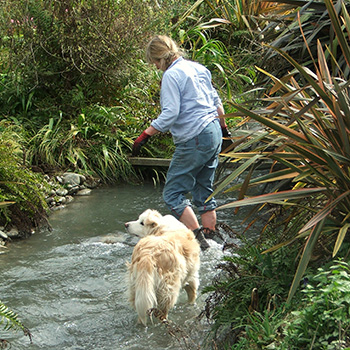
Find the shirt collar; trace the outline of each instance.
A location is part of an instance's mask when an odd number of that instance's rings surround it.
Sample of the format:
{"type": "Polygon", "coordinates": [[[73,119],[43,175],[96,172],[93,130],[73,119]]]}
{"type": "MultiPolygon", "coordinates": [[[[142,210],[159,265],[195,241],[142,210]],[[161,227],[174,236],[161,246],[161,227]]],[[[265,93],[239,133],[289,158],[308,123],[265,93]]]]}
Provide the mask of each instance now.
{"type": "Polygon", "coordinates": [[[176,60],[172,62],[170,66],[169,65],[168,69],[175,65],[177,63],[183,60],[184,59],[181,55],[180,57],[176,59],[176,60]]]}

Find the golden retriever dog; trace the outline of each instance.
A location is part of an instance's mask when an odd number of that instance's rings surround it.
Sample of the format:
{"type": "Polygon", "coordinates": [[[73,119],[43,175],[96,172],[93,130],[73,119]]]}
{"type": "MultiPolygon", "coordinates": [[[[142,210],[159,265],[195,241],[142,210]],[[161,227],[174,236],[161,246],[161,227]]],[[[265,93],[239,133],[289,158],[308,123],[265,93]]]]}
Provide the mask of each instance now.
{"type": "Polygon", "coordinates": [[[200,247],[192,231],[171,215],[162,216],[157,210],[148,209],[139,216],[138,220],[125,223],[126,230],[131,234],[142,237],[134,248],[132,256],[131,263],[127,263],[128,269],[128,286],[129,300],[138,315],[138,321],[147,326],[148,310],[157,309],[162,320],[167,319],[169,310],[176,304],[182,286],[187,293],[189,303],[195,303],[199,281],[198,274],[200,263],[200,247]]]}

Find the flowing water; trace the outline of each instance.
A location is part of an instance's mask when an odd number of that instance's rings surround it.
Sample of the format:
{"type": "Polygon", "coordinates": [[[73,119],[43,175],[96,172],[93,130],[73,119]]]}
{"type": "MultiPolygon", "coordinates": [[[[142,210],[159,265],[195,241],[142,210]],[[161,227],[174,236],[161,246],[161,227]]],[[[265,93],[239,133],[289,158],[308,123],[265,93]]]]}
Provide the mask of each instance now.
{"type": "MultiPolygon", "coordinates": [[[[137,350],[184,349],[184,343],[171,336],[163,324],[156,323],[146,328],[136,324],[136,315],[128,303],[124,278],[126,270],[125,262],[130,259],[136,240],[125,232],[124,222],[136,219],[141,212],[148,208],[158,209],[162,214],[168,214],[161,195],[161,186],[155,187],[149,183],[138,186],[129,185],[95,189],[89,197],[78,197],[64,209],[53,213],[50,217],[51,231],[43,231],[36,233],[28,239],[10,243],[5,253],[0,254],[0,300],[16,313],[32,334],[33,343],[19,331],[5,332],[0,324],[0,338],[5,338],[11,342],[11,349],[79,350],[84,349],[115,350],[113,349],[137,350]]],[[[200,323],[196,318],[203,308],[207,295],[200,294],[195,306],[186,304],[186,293],[182,292],[175,308],[170,311],[169,317],[173,324],[179,327],[188,335],[187,343],[204,344],[210,328],[204,319],[200,323]]],[[[223,254],[219,244],[211,240],[211,248],[201,253],[200,290],[209,285],[216,272],[216,266],[223,254]]],[[[230,211],[218,211],[218,221],[223,222],[238,230],[241,220],[230,211]]]]}

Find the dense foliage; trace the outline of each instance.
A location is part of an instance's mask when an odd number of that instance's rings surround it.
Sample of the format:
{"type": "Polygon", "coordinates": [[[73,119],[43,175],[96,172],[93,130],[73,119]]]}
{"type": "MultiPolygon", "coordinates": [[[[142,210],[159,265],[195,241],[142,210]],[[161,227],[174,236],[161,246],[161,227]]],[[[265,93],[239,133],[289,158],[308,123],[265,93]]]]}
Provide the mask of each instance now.
{"type": "MultiPolygon", "coordinates": [[[[340,2],[336,7],[331,1],[325,0],[324,5],[327,9],[327,22],[332,28],[333,37],[327,37],[331,44],[319,40],[315,49],[311,48],[307,37],[304,33],[303,17],[297,16],[301,35],[304,40],[307,56],[294,58],[282,50],[271,47],[295,69],[280,77],[272,74],[267,70],[257,68],[273,82],[264,98],[258,99],[258,104],[233,104],[237,111],[230,116],[245,116],[249,122],[253,120],[261,125],[260,130],[248,131],[238,138],[226,155],[235,162],[240,160],[239,165],[217,188],[215,195],[221,191],[239,191],[238,200],[224,205],[220,208],[238,208],[245,205],[256,205],[253,214],[265,208],[268,202],[276,208],[270,212],[268,223],[262,233],[260,239],[266,242],[266,232],[274,231],[272,245],[263,251],[264,255],[272,256],[279,250],[298,248],[300,257],[288,261],[296,272],[290,282],[289,294],[286,300],[290,306],[293,297],[299,290],[308,267],[315,258],[312,267],[323,264],[336,256],[346,257],[348,244],[349,212],[349,198],[348,177],[350,160],[349,145],[349,98],[347,74],[349,70],[350,54],[348,39],[350,18],[345,4],[340,2]],[[263,161],[271,164],[270,172],[262,176],[254,177],[254,168],[263,161]],[[253,197],[249,196],[249,189],[255,185],[268,184],[266,193],[253,197]],[[228,186],[242,174],[246,174],[242,183],[228,186]],[[334,69],[342,66],[343,70],[334,69]],[[337,14],[341,7],[341,15],[337,14]]],[[[308,329],[307,320],[299,329],[296,322],[291,329],[295,330],[294,336],[301,340],[298,346],[319,349],[334,349],[348,346],[348,328],[344,322],[348,315],[344,314],[338,326],[341,331],[332,330],[319,324],[314,329],[308,329]],[[300,333],[307,330],[307,334],[300,333]]],[[[242,344],[248,339],[248,344],[253,338],[255,344],[269,345],[276,349],[291,349],[295,347],[290,344],[284,345],[283,341],[278,346],[268,337],[260,344],[263,332],[256,329],[247,332],[242,344]]],[[[314,290],[313,299],[324,298],[326,289],[314,290]]],[[[259,319],[263,324],[267,314],[250,317],[250,322],[256,324],[259,319]]],[[[298,314],[307,319],[314,309],[310,306],[308,315],[298,314]]],[[[283,317],[274,317],[274,322],[282,322],[283,317]]],[[[230,293],[234,293],[236,287],[231,283],[230,293]]],[[[219,309],[219,313],[216,317],[227,314],[219,309]]],[[[338,274],[336,285],[341,284],[338,274]]],[[[337,316],[333,316],[336,324],[337,316]]]]}
{"type": "Polygon", "coordinates": [[[136,74],[132,62],[139,57],[150,34],[157,27],[155,23],[163,13],[157,13],[157,8],[154,1],[119,1],[105,0],[97,2],[93,1],[18,1],[2,1],[0,25],[2,29],[1,52],[2,89],[1,97],[4,102],[1,113],[18,118],[30,118],[32,123],[48,122],[49,118],[57,115],[57,111],[62,111],[64,119],[73,119],[87,104],[100,103],[107,106],[113,105],[115,96],[136,74]]]}
{"type": "Polygon", "coordinates": [[[47,205],[45,201],[44,193],[49,190],[42,187],[48,185],[41,174],[31,172],[23,165],[24,153],[24,145],[20,144],[22,139],[20,135],[23,132],[21,128],[11,126],[8,122],[0,121],[0,207],[2,214],[0,218],[0,225],[5,225],[9,222],[20,230],[24,236],[31,234],[32,229],[39,227],[47,217],[47,205]]]}
{"type": "MultiPolygon", "coordinates": [[[[239,201],[226,204],[226,208],[237,208],[243,205],[257,205],[251,215],[268,206],[270,216],[258,242],[246,242],[237,257],[234,250],[219,266],[221,273],[208,290],[207,317],[214,322],[215,340],[227,348],[238,349],[292,349],[297,343],[299,347],[332,349],[348,346],[347,295],[341,293],[349,281],[346,261],[325,268],[314,276],[313,269],[332,259],[332,255],[344,256],[349,225],[349,120],[348,81],[350,54],[348,39],[350,20],[345,3],[286,0],[272,3],[258,0],[233,1],[189,0],[174,1],[76,0],[53,1],[45,0],[2,0],[0,11],[0,224],[19,224],[18,217],[26,217],[24,230],[37,225],[46,215],[42,173],[54,174],[61,171],[75,171],[110,183],[134,180],[137,176],[127,160],[133,140],[159,111],[159,88],[160,74],[144,62],[144,47],[151,35],[160,32],[169,34],[187,50],[188,57],[207,65],[213,73],[214,83],[224,101],[228,123],[233,132],[233,142],[225,157],[239,165],[218,185],[216,195],[222,191],[236,191],[239,201]],[[269,192],[250,199],[249,190],[254,185],[268,183],[269,192]],[[263,177],[254,178],[254,170],[262,163],[271,163],[271,171],[263,177]],[[322,326],[322,318],[339,325],[338,333],[322,326]],[[230,183],[243,175],[244,181],[233,186],[230,183]],[[339,300],[331,305],[330,298],[339,300]],[[313,302],[320,306],[316,311],[313,302]],[[332,276],[328,282],[324,276],[332,276]]],[[[173,148],[171,138],[166,133],[153,138],[142,151],[143,155],[169,157],[173,148]]]]}
{"type": "MultiPolygon", "coordinates": [[[[240,173],[261,158],[272,160],[279,166],[272,166],[268,175],[253,179],[245,178],[252,184],[278,182],[271,193],[226,205],[223,207],[238,207],[242,205],[271,202],[276,203],[284,202],[287,207],[294,207],[286,220],[289,225],[284,224],[290,231],[285,245],[307,237],[301,259],[291,289],[289,299],[293,295],[309,261],[314,247],[322,241],[324,246],[334,244],[333,256],[336,255],[346,235],[349,225],[349,186],[348,177],[350,150],[349,117],[349,105],[348,82],[344,76],[333,77],[328,68],[326,56],[327,50],[318,42],[318,57],[311,56],[314,66],[314,72],[297,63],[293,58],[281,51],[280,52],[296,69],[288,75],[280,79],[265,72],[274,82],[264,107],[253,111],[247,109],[241,105],[234,104],[240,112],[264,125],[264,130],[253,137],[260,140],[262,145],[258,151],[238,153],[233,151],[228,153],[228,157],[248,159],[239,169],[222,183],[218,190],[222,189],[240,173]],[[286,180],[291,190],[281,192],[281,185],[286,186],[286,180]],[[296,221],[298,225],[291,229],[296,221]]],[[[326,4],[331,17],[334,30],[338,35],[335,39],[347,62],[350,62],[350,50],[347,40],[347,29],[342,27],[331,2],[326,0],[326,4]]],[[[350,17],[344,5],[342,14],[346,20],[350,17]]],[[[242,188],[241,199],[246,188],[242,188]]],[[[333,61],[337,58],[331,55],[333,61]]]]}
{"type": "Polygon", "coordinates": [[[233,350],[260,349],[292,350],[303,349],[346,349],[350,346],[349,327],[349,264],[341,260],[334,261],[324,264],[321,268],[309,269],[302,283],[302,287],[290,304],[285,303],[289,283],[293,274],[293,262],[297,253],[297,248],[285,247],[269,256],[262,253],[262,247],[255,247],[248,244],[227,257],[219,266],[221,273],[211,287],[205,289],[209,293],[205,313],[213,322],[213,333],[210,339],[220,347],[233,350]]]}

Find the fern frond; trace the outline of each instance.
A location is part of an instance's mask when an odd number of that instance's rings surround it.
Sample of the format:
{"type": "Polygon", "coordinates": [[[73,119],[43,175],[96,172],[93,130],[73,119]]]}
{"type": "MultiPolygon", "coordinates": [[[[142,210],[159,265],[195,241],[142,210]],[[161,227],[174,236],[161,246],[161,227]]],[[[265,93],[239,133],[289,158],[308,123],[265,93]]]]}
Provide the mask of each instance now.
{"type": "Polygon", "coordinates": [[[29,329],[23,325],[21,321],[18,319],[18,315],[14,312],[11,310],[4,304],[3,304],[0,299],[0,326],[4,324],[4,329],[5,331],[12,330],[22,330],[25,336],[28,336],[30,340],[30,343],[32,343],[32,335],[29,329]]]}
{"type": "Polygon", "coordinates": [[[25,329],[24,325],[18,320],[18,315],[12,311],[5,305],[0,301],[0,325],[4,324],[4,330],[9,330],[13,329],[14,330],[18,330],[20,329],[24,331],[25,329]]]}

